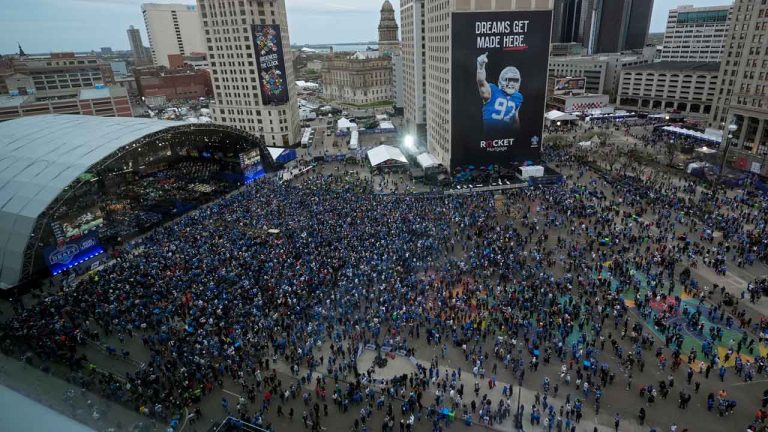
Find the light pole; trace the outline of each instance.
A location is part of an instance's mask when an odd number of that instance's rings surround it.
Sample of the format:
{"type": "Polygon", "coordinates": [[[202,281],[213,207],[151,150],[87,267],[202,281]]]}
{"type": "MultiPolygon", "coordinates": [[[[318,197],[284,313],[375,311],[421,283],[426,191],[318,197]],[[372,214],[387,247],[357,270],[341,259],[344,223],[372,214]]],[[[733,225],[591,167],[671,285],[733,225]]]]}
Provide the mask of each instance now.
{"type": "Polygon", "coordinates": [[[726,130],[723,131],[723,136],[721,144],[723,148],[718,174],[716,178],[716,183],[713,187],[713,195],[716,200],[717,198],[719,186],[722,182],[722,177],[726,161],[728,151],[730,147],[734,132],[738,129],[738,125],[736,123],[735,117],[732,116],[726,130]]]}

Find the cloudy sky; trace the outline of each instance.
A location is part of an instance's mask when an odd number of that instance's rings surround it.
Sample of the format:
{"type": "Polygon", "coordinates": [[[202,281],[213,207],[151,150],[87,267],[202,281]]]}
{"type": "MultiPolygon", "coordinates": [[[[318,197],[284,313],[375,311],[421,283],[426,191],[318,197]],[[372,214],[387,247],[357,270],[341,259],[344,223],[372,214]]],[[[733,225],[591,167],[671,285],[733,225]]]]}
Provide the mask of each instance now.
{"type": "MultiPolygon", "coordinates": [[[[0,53],[15,52],[17,40],[28,53],[37,53],[55,51],[86,51],[110,46],[114,49],[128,49],[126,30],[130,24],[142,29],[143,40],[148,44],[139,5],[147,0],[0,0],[0,53]]],[[[382,0],[285,0],[288,11],[289,24],[292,43],[332,43],[377,40],[378,13],[382,0]]],[[[729,0],[655,0],[655,8],[650,31],[664,31],[667,10],[678,4],[691,4],[703,6],[726,4],[729,0]]],[[[194,0],[154,0],[155,3],[195,3],[194,0]]],[[[400,0],[390,0],[397,11],[400,0]]]]}

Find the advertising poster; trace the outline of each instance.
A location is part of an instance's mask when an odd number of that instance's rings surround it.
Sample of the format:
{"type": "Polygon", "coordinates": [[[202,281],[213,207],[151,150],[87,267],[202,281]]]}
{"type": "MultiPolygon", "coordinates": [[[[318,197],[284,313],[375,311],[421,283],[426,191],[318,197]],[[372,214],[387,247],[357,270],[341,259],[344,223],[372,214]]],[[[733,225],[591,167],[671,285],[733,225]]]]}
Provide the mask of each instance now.
{"type": "Polygon", "coordinates": [[[451,164],[453,168],[477,167],[493,164],[507,167],[512,163],[539,162],[547,83],[548,62],[552,11],[510,11],[506,12],[478,12],[452,13],[452,109],[451,164]]]}
{"type": "Polygon", "coordinates": [[[584,94],[586,91],[586,78],[555,78],[554,95],[575,95],[584,94]]]}
{"type": "Polygon", "coordinates": [[[287,103],[289,98],[287,77],[285,67],[280,27],[279,25],[268,25],[258,24],[252,26],[254,46],[255,50],[260,83],[261,97],[264,104],[280,104],[287,103]]]}

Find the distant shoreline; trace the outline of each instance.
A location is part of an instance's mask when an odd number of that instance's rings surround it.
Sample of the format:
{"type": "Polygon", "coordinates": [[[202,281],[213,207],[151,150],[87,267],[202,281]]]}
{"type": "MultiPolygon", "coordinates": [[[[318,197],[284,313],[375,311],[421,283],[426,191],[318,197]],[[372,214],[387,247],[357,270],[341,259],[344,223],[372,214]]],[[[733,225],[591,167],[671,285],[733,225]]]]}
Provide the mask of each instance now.
{"type": "Polygon", "coordinates": [[[310,49],[319,48],[327,48],[333,46],[352,46],[361,45],[378,46],[378,42],[374,41],[370,42],[355,42],[339,43],[317,44],[292,44],[291,48],[301,49],[299,48],[312,48],[310,49]]]}

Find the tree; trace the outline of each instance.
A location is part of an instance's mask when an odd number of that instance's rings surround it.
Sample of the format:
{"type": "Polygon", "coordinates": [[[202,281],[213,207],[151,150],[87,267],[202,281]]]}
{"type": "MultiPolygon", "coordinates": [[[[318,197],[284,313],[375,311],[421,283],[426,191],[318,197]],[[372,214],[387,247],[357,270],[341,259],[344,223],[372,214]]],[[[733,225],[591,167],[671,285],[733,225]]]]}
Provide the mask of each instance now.
{"type": "Polygon", "coordinates": [[[678,146],[675,142],[670,140],[670,141],[665,142],[664,150],[664,154],[666,157],[667,165],[671,167],[674,162],[675,157],[678,150],[678,146]]]}

